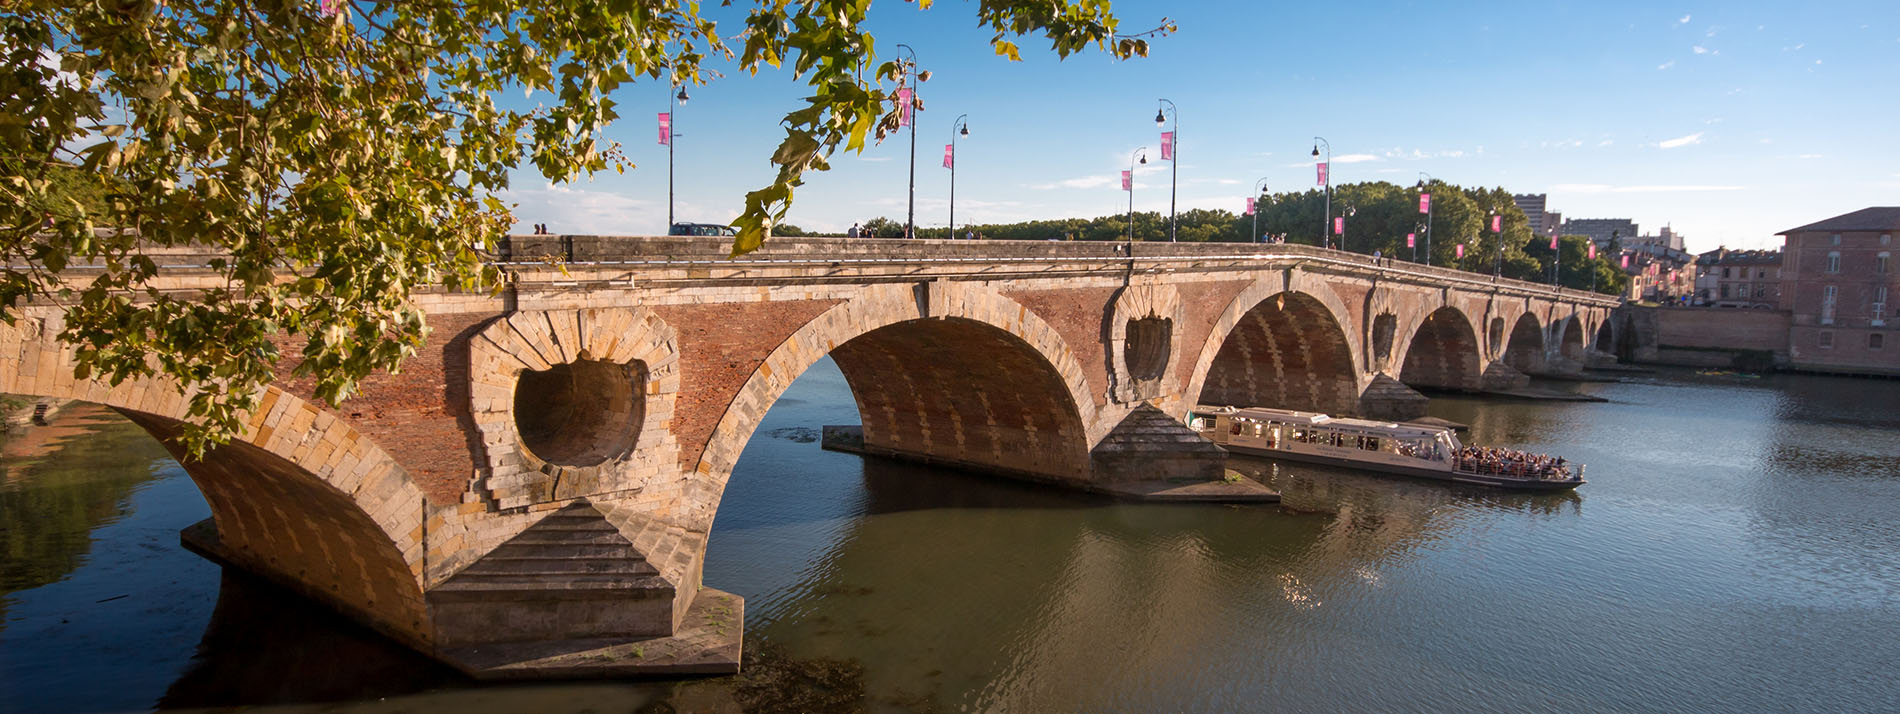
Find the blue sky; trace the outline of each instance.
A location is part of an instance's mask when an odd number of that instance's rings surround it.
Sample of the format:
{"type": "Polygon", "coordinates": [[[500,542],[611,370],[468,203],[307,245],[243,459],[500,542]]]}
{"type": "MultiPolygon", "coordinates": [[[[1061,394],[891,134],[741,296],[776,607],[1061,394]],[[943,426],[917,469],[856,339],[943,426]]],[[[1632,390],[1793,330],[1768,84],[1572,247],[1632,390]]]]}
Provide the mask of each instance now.
{"type": "MultiPolygon", "coordinates": [[[[970,1],[938,0],[932,9],[886,0],[870,11],[881,60],[906,42],[934,76],[923,88],[916,143],[917,223],[940,227],[948,221],[949,172],[938,163],[955,117],[968,113],[971,136],[958,139],[957,223],[1095,216],[1125,212],[1128,199],[1116,180],[1138,146],[1150,148],[1134,192],[1136,210],[1168,210],[1168,166],[1158,160],[1157,98],[1171,99],[1180,109],[1179,205],[1238,211],[1258,178],[1275,191],[1313,186],[1312,136],[1326,136],[1333,149],[1335,184],[1375,179],[1411,184],[1422,170],[1448,182],[1550,194],[1550,207],[1572,218],[1633,218],[1648,234],[1669,223],[1696,249],[1778,246],[1777,231],[1871,205],[1900,205],[1900,2],[1728,3],[1551,2],[1413,3],[1115,2],[1125,32],[1173,20],[1180,31],[1152,42],[1151,57],[1119,63],[1094,52],[1057,61],[1044,42],[1024,39],[1022,63],[993,56],[970,1]]],[[[789,72],[764,71],[755,78],[729,68],[677,112],[676,214],[681,221],[726,222],[773,173],[767,159],[782,135],[777,122],[805,93],[789,72]]],[[[649,82],[619,92],[623,119],[610,131],[638,168],[565,186],[551,186],[531,172],[517,175],[511,195],[522,225],[545,222],[560,232],[616,234],[663,233],[667,209],[666,152],[655,140],[655,114],[666,110],[666,86],[649,82]]],[[[804,228],[837,230],[874,216],[904,219],[908,133],[854,155],[836,155],[830,172],[808,175],[787,220],[804,228]]],[[[742,27],[736,11],[708,9],[728,37],[742,27]]]]}

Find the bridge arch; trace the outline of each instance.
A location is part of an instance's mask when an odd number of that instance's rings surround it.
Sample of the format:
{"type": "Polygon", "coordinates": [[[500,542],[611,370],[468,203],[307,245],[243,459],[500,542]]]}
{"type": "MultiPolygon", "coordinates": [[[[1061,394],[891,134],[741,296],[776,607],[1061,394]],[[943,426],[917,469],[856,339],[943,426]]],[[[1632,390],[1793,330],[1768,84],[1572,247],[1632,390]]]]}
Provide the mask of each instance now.
{"type": "Polygon", "coordinates": [[[1295,271],[1256,281],[1232,300],[1213,327],[1199,357],[1185,397],[1202,403],[1277,407],[1345,414],[1357,413],[1360,385],[1359,345],[1349,311],[1341,299],[1317,277],[1295,271]]]}
{"type": "Polygon", "coordinates": [[[725,411],[695,465],[689,519],[700,529],[708,526],[739,455],[772,404],[812,363],[829,354],[844,374],[860,410],[867,445],[1049,479],[1078,480],[1088,477],[1090,447],[1114,425],[1099,423],[1079,361],[1053,328],[1020,304],[987,288],[959,283],[877,285],[813,318],[777,347],[750,376],[725,411]]]}
{"type": "Polygon", "coordinates": [[[1518,316],[1509,334],[1501,359],[1508,366],[1520,373],[1529,374],[1543,370],[1546,350],[1545,331],[1533,313],[1528,310],[1518,316]]]}
{"type": "Polygon", "coordinates": [[[1407,385],[1460,390],[1474,390],[1479,388],[1482,375],[1482,348],[1478,334],[1465,312],[1448,304],[1431,311],[1418,322],[1399,359],[1400,369],[1399,380],[1407,385]]]}
{"type": "Polygon", "coordinates": [[[74,377],[72,348],[56,342],[42,320],[23,319],[14,327],[0,325],[0,392],[92,402],[114,408],[159,440],[176,458],[206,498],[216,531],[188,530],[219,555],[255,571],[274,575],[281,583],[352,614],[398,640],[426,650],[434,636],[423,595],[425,495],[392,456],[338,417],[275,386],[267,388],[246,427],[228,444],[209,449],[202,459],[187,459],[177,439],[186,424],[189,397],[168,380],[130,379],[115,385],[74,377]]]}
{"type": "Polygon", "coordinates": [[[1587,343],[1586,334],[1589,330],[1585,323],[1586,315],[1582,313],[1573,313],[1558,325],[1561,332],[1557,346],[1559,356],[1565,361],[1579,364],[1584,361],[1587,343]]]}

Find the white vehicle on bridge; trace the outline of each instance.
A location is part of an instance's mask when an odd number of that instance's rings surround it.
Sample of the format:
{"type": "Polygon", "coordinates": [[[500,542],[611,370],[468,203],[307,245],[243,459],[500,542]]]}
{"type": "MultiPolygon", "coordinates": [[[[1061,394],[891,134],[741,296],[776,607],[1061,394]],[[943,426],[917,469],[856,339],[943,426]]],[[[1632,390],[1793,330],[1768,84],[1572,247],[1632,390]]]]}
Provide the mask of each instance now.
{"type": "Polygon", "coordinates": [[[1215,407],[1202,405],[1190,412],[1189,427],[1230,451],[1319,464],[1518,490],[1556,491],[1573,489],[1583,484],[1583,466],[1541,454],[1463,445],[1449,428],[1335,417],[1320,413],[1264,408],[1215,407]]]}

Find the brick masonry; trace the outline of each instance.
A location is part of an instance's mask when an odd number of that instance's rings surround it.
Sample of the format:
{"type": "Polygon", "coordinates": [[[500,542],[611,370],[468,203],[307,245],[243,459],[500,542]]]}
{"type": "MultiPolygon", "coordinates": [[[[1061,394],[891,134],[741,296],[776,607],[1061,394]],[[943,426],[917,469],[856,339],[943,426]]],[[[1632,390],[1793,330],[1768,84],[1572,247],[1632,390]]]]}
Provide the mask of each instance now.
{"type": "MultiPolygon", "coordinates": [[[[786,239],[743,261],[723,261],[717,240],[561,237],[545,246],[578,264],[507,264],[510,281],[499,295],[420,293],[432,330],[426,346],[397,374],[375,376],[337,410],[312,404],[309,381],[285,373],[239,443],[188,467],[212,504],[219,540],[234,559],[318,597],[427,652],[439,641],[470,642],[464,617],[436,617],[428,594],[555,511],[586,501],[655,574],[651,591],[671,598],[675,626],[699,593],[705,543],[734,463],[773,401],[810,365],[829,354],[840,365],[858,403],[866,446],[977,468],[1087,485],[1097,478],[1095,450],[1117,428],[1162,414],[1178,419],[1201,400],[1353,411],[1375,390],[1382,403],[1408,401],[1400,382],[1467,388],[1503,360],[1536,368],[1580,359],[1585,336],[1604,323],[1611,302],[1539,286],[1293,246],[1140,245],[1132,262],[1112,245],[786,239]]],[[[92,400],[119,408],[163,438],[185,414],[177,389],[146,381],[110,386],[73,379],[69,354],[48,337],[59,329],[57,312],[39,307],[16,327],[0,327],[0,392],[92,400]]],[[[506,641],[508,631],[482,633],[481,641],[506,641]]],[[[1206,459],[1186,454],[1180,461],[1200,470],[1206,459]]]]}

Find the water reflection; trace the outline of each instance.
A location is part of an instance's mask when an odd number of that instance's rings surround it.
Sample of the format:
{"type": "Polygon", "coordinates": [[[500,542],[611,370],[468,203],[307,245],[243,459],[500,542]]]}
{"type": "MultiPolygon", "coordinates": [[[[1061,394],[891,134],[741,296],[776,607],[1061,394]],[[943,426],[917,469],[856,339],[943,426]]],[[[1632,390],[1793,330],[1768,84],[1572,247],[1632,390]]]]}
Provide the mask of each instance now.
{"type": "MultiPolygon", "coordinates": [[[[1451,396],[1434,400],[1433,415],[1473,425],[1469,442],[1546,451],[1589,464],[1589,486],[1560,494],[1506,493],[1242,458],[1231,465],[1284,493],[1280,507],[1132,505],[1020,483],[819,450],[810,430],[857,419],[841,376],[821,361],[771,411],[739,462],[714,527],[704,581],[748,597],[748,638],[801,658],[863,668],[837,695],[873,711],[1172,711],[1879,710],[1900,697],[1888,674],[1900,641],[1900,481],[1893,478],[1900,437],[1892,410],[1900,384],[1786,376],[1733,385],[1677,372],[1570,388],[1609,399],[1601,403],[1497,402],[1451,396]]],[[[205,516],[191,482],[133,427],[103,425],[58,453],[6,460],[7,528],[50,508],[70,526],[5,537],[36,554],[2,563],[33,576],[9,596],[0,652],[0,710],[45,711],[274,705],[282,711],[439,711],[738,710],[740,701],[815,702],[747,691],[756,681],[475,686],[322,610],[179,551],[175,530],[205,516]]]]}

